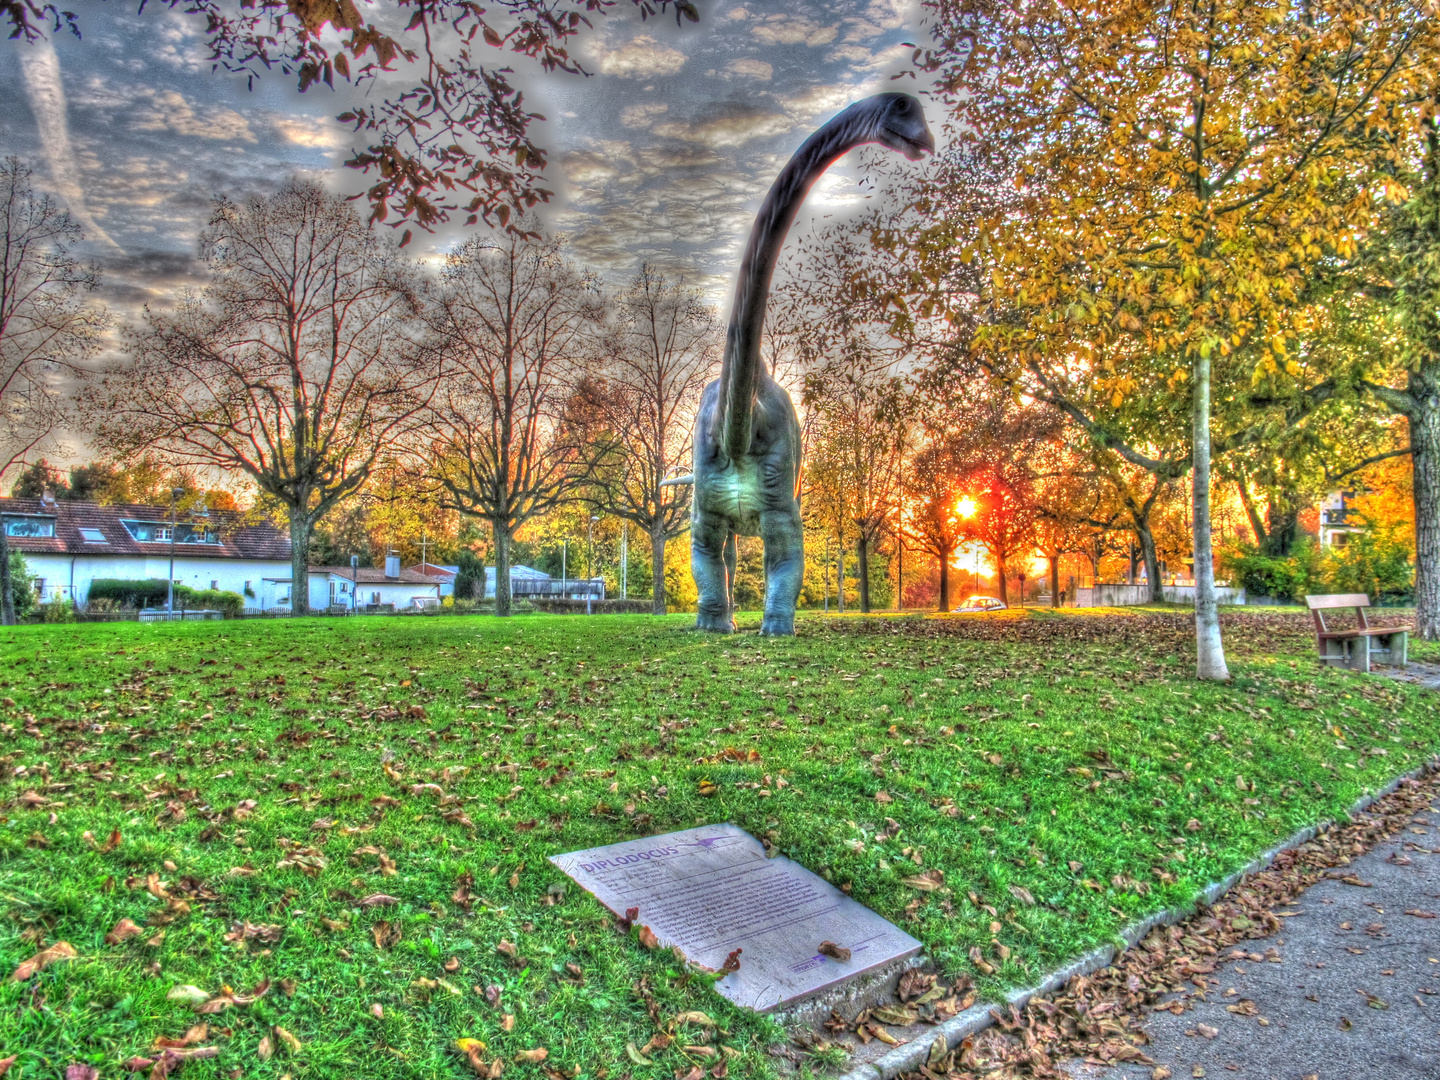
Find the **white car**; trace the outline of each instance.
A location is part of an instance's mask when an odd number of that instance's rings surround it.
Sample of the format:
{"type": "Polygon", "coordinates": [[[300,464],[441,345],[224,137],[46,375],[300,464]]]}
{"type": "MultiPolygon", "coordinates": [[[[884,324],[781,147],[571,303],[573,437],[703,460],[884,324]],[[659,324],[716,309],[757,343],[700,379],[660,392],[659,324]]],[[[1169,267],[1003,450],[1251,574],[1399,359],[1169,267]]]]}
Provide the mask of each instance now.
{"type": "Polygon", "coordinates": [[[1008,605],[997,598],[977,594],[967,598],[959,605],[952,609],[952,613],[964,613],[991,612],[1009,609],[1008,605]]]}

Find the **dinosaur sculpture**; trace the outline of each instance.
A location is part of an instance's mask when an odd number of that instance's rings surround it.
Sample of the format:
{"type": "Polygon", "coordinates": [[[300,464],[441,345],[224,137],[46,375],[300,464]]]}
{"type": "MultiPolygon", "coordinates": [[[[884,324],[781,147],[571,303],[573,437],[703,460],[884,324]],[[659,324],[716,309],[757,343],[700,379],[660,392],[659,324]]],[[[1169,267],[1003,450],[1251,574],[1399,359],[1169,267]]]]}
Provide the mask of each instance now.
{"type": "Polygon", "coordinates": [[[692,482],[692,573],[699,593],[697,629],[733,633],[736,535],[758,535],[763,539],[766,588],[762,635],[792,635],[803,570],[803,534],[798,496],[801,448],[800,429],[794,403],[761,364],[760,343],[771,279],[781,245],[811,185],[830,164],[855,146],[876,141],[916,161],[935,147],[918,100],[903,93],[884,93],[854,103],[811,135],[782,170],[760,208],[742,259],[727,335],[720,378],[704,390],[693,440],[693,474],[668,483],[692,482]]]}

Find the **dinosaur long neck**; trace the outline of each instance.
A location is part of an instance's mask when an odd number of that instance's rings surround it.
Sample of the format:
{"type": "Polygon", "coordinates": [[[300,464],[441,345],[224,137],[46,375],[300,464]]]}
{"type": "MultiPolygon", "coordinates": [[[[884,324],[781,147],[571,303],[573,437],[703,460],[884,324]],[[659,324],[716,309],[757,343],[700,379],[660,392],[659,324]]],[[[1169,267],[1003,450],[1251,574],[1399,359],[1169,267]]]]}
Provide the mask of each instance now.
{"type": "Polygon", "coordinates": [[[848,109],[814,133],[796,152],[772,185],[757,215],[742,260],[726,340],[721,372],[720,411],[716,424],[719,448],[732,461],[748,452],[751,439],[755,397],[761,378],[760,344],[773,270],[786,234],[814,181],[839,157],[852,148],[874,137],[867,132],[858,130],[848,109]]]}

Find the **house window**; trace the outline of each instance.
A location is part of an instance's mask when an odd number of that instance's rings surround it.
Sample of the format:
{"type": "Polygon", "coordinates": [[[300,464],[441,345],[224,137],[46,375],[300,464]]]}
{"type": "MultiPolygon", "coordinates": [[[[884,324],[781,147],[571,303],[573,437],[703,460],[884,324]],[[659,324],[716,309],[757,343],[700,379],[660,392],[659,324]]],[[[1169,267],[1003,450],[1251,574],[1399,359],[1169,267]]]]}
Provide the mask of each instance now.
{"type": "Polygon", "coordinates": [[[1349,533],[1345,532],[1337,532],[1332,534],[1332,543],[1335,548],[1343,548],[1348,545],[1349,537],[1349,533]]]}
{"type": "Polygon", "coordinates": [[[212,579],[210,583],[210,591],[217,591],[219,587],[218,579],[212,579]]]}
{"type": "Polygon", "coordinates": [[[46,579],[42,577],[37,577],[33,579],[33,586],[38,598],[43,600],[46,584],[46,579]]]}
{"type": "Polygon", "coordinates": [[[82,540],[88,543],[104,544],[109,543],[104,534],[100,529],[95,528],[81,527],[79,531],[82,540]]]}
{"type": "Polygon", "coordinates": [[[8,517],[4,519],[5,530],[7,537],[30,538],[47,538],[55,536],[55,522],[53,518],[27,517],[8,517]]]}
{"type": "Polygon", "coordinates": [[[374,590],[371,594],[370,604],[377,606],[380,604],[380,593],[374,590]]]}

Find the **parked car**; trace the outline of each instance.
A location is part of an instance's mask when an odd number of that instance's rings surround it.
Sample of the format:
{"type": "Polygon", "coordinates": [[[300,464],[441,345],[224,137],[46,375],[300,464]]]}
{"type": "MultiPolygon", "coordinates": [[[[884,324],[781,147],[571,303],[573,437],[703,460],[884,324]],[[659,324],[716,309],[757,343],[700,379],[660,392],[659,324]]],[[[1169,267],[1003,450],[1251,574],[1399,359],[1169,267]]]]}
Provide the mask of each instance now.
{"type": "Polygon", "coordinates": [[[967,598],[959,605],[952,609],[952,613],[966,613],[989,612],[1005,610],[1009,607],[1006,603],[996,598],[977,594],[967,598]]]}

